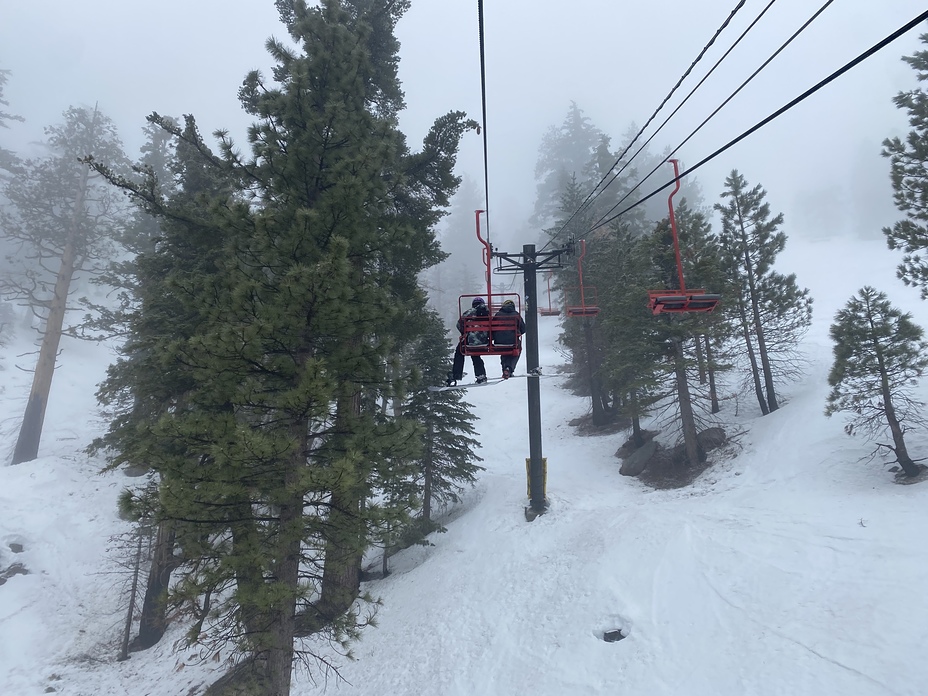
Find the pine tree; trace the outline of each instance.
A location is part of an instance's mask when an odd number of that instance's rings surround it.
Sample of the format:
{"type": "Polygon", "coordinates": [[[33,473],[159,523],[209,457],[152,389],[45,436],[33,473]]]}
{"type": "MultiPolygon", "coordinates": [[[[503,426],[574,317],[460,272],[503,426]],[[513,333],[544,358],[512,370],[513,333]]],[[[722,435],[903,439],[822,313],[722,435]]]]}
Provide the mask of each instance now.
{"type": "Polygon", "coordinates": [[[151,435],[164,444],[151,459],[162,477],[159,499],[162,517],[183,522],[177,533],[186,563],[179,571],[174,595],[194,606],[212,603],[206,622],[194,627],[191,637],[222,642],[236,635],[252,659],[209,691],[219,694],[248,682],[261,693],[288,694],[295,636],[324,629],[337,640],[354,638],[362,621],[352,607],[359,594],[361,558],[375,538],[385,508],[369,502],[400,476],[417,450],[411,421],[386,417],[379,403],[407,391],[409,377],[391,370],[391,357],[410,316],[420,311],[423,299],[416,280],[421,270],[443,258],[433,231],[459,182],[453,172],[460,136],[475,124],[456,111],[437,119],[419,152],[410,152],[396,122],[403,98],[396,75],[398,45],[392,30],[409,3],[380,0],[326,0],[318,7],[282,0],[277,3],[292,38],[304,48],[298,53],[271,39],[266,45],[277,63],[271,84],[255,71],[246,78],[239,97],[255,121],[249,131],[251,152],[246,158],[225,135],[215,162],[197,138],[181,136],[182,141],[239,186],[232,197],[213,200],[197,215],[135,188],[151,209],[167,220],[192,221],[215,246],[190,248],[191,260],[169,276],[169,287],[186,298],[181,308],[197,321],[191,333],[157,346],[156,358],[188,381],[181,407],[159,414],[151,435]]]}
{"type": "MultiPolygon", "coordinates": [[[[462,398],[466,392],[453,390],[441,392],[419,389],[412,392],[404,406],[404,415],[423,425],[422,452],[416,460],[416,476],[421,504],[421,518],[427,522],[432,520],[432,503],[458,502],[461,491],[476,480],[476,474],[483,469],[476,462],[483,461],[476,453],[480,446],[474,423],[477,419],[462,398]]],[[[415,348],[414,360],[422,369],[423,384],[440,384],[446,371],[447,357],[452,350],[439,317],[429,312],[427,326],[415,348]]]]}
{"type": "MultiPolygon", "coordinates": [[[[581,251],[581,243],[575,243],[576,261],[560,269],[556,276],[555,289],[559,291],[565,305],[565,318],[559,340],[570,351],[573,361],[572,368],[577,381],[583,385],[582,392],[590,395],[593,424],[604,425],[608,419],[604,404],[605,399],[599,369],[602,360],[601,347],[598,341],[598,321],[596,316],[570,316],[569,312],[584,305],[595,306],[597,302],[592,278],[596,275],[595,259],[601,250],[598,240],[591,240],[589,244],[584,244],[586,250],[582,263],[579,258],[581,251]],[[584,264],[583,298],[581,297],[580,274],[580,263],[584,264]]],[[[556,226],[549,231],[562,239],[583,239],[590,227],[592,208],[581,207],[584,202],[584,194],[575,174],[571,174],[561,195],[556,226]]]]}
{"type": "Polygon", "coordinates": [[[656,335],[658,326],[646,303],[647,292],[654,284],[637,230],[628,227],[615,229],[603,242],[602,264],[613,272],[611,282],[601,284],[600,299],[602,319],[601,326],[604,349],[603,377],[605,387],[611,391],[615,401],[614,408],[618,414],[631,420],[632,427],[632,440],[638,448],[645,443],[641,422],[661,395],[661,380],[658,366],[661,359],[660,342],[656,335]]]}
{"type": "MultiPolygon", "coordinates": [[[[660,380],[664,385],[664,397],[672,402],[684,449],[684,465],[695,466],[706,457],[698,439],[700,412],[691,384],[690,374],[698,365],[695,347],[714,319],[701,313],[651,317],[653,327],[652,340],[656,347],[661,347],[661,361],[654,367],[664,375],[660,380]]],[[[658,223],[652,235],[641,240],[643,254],[651,273],[649,287],[674,289],[679,285],[679,275],[669,218],[658,223]]],[[[690,233],[695,238],[707,236],[708,225],[701,214],[689,210],[684,198],[677,207],[678,235],[681,250],[691,249],[690,233]]],[[[684,266],[684,279],[688,276],[684,266]]]]}
{"type": "Polygon", "coordinates": [[[893,444],[881,444],[877,447],[891,450],[907,476],[916,476],[920,470],[908,453],[904,437],[913,425],[924,425],[918,411],[924,406],[912,397],[913,388],[928,366],[928,344],[923,339],[923,329],[912,322],[911,315],[892,306],[885,294],[865,285],[835,316],[830,332],[833,342],[834,363],[827,379],[831,388],[825,413],[829,416],[842,411],[850,414],[845,430],[850,435],[861,433],[868,439],[874,439],[889,430],[893,444]]]}
{"type": "MultiPolygon", "coordinates": [[[[882,230],[890,250],[900,249],[904,252],[903,261],[898,267],[897,275],[907,285],[919,287],[922,299],[928,298],[928,261],[923,255],[928,246],[928,212],[925,202],[928,197],[928,174],[923,163],[928,159],[928,92],[921,87],[898,93],[893,100],[898,109],[906,109],[911,130],[904,141],[896,136],[883,141],[883,156],[889,158],[893,197],[896,207],[905,214],[905,218],[882,230]]],[[[924,50],[901,58],[916,71],[916,81],[921,83],[928,78],[928,51],[924,50]]],[[[928,34],[922,34],[919,39],[924,43],[928,43],[928,34]]]]}
{"type": "Polygon", "coordinates": [[[42,323],[42,339],[33,382],[13,456],[13,464],[32,460],[37,456],[61,338],[66,333],[74,335],[78,330],[64,325],[74,282],[82,276],[103,273],[110,258],[116,257],[116,243],[125,220],[119,194],[101,181],[82,160],[91,155],[110,161],[114,167],[125,167],[125,158],[114,124],[97,109],[71,108],[64,113],[64,123],[46,129],[51,156],[24,162],[17,175],[8,181],[3,192],[11,204],[0,216],[4,235],[21,243],[25,253],[18,256],[19,271],[3,277],[0,286],[5,295],[26,304],[42,323]]]}
{"type": "Polygon", "coordinates": [[[760,408],[764,415],[780,408],[775,385],[785,376],[781,365],[779,370],[773,360],[774,352],[794,349],[811,322],[811,300],[807,290],[798,289],[794,276],[783,276],[771,270],[776,256],[785,246],[787,236],[778,229],[783,224],[783,214],[770,217],[770,205],[765,202],[766,192],[759,184],[750,190],[743,176],[734,169],[725,182],[726,189],[720,196],[728,202],[714,206],[721,216],[723,230],[719,236],[724,266],[737,293],[732,300],[737,311],[745,352],[751,367],[750,373],[760,408]],[[769,343],[775,335],[776,346],[769,343]]]}
{"type": "Polygon", "coordinates": [[[176,409],[185,409],[195,385],[187,365],[174,359],[177,342],[190,339],[209,318],[196,305],[187,287],[189,277],[210,278],[221,272],[216,262],[224,239],[212,222],[209,211],[225,207],[231,198],[232,183],[200,136],[194,119],[189,115],[182,130],[171,117],[151,117],[139,170],[144,180],[116,180],[133,193],[139,207],[127,231],[126,246],[137,253],[129,262],[114,263],[109,272],[114,286],[123,288],[123,305],[115,312],[102,315],[99,330],[124,331],[128,336],[98,393],[98,399],[112,413],[108,432],[94,443],[94,449],[108,451],[111,465],[153,468],[160,484],[130,506],[143,522],[157,527],[135,649],[146,649],[159,641],[165,631],[171,575],[184,559],[196,556],[192,548],[185,548],[184,539],[197,538],[200,525],[182,522],[160,502],[160,491],[174,487],[171,468],[162,462],[176,455],[176,442],[151,426],[176,409]]]}
{"type": "MultiPolygon", "coordinates": [[[[19,159],[15,153],[5,148],[0,145],[0,171],[13,171],[19,165],[19,159]]],[[[9,102],[5,100],[3,96],[4,88],[9,79],[10,71],[8,70],[0,69],[0,107],[9,107],[9,102]]],[[[23,117],[8,112],[0,108],[0,128],[9,128],[8,121],[24,121],[23,117]]]]}
{"type": "Polygon", "coordinates": [[[535,169],[535,178],[538,182],[535,206],[531,221],[536,227],[547,228],[556,219],[560,198],[572,177],[582,178],[601,141],[602,133],[575,103],[572,101],[561,126],[550,126],[543,136],[535,169]]]}

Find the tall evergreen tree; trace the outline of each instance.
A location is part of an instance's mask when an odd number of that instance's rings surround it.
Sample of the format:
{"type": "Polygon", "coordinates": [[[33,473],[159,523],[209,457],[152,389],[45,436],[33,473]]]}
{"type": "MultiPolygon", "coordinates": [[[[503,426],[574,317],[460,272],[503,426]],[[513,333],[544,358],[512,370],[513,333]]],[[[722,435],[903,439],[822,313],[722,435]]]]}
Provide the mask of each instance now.
{"type": "Polygon", "coordinates": [[[759,184],[750,189],[742,174],[734,170],[725,180],[726,190],[720,195],[728,203],[714,205],[721,217],[722,231],[719,237],[724,266],[737,293],[733,300],[736,306],[746,354],[750,363],[752,379],[760,408],[764,415],[780,408],[775,385],[784,376],[782,370],[776,370],[772,357],[774,351],[770,341],[774,335],[780,349],[791,350],[796,346],[811,322],[811,300],[807,290],[799,289],[794,276],[784,276],[775,272],[772,267],[777,254],[785,247],[787,237],[779,228],[783,222],[783,214],[770,217],[770,205],[765,201],[766,192],[759,184]]]}
{"type": "Polygon", "coordinates": [[[561,196],[572,177],[582,178],[601,142],[602,133],[576,103],[572,102],[561,126],[550,126],[543,136],[535,169],[535,178],[538,183],[534,211],[530,222],[538,228],[548,228],[556,218],[561,196]]]}
{"type": "MultiPolygon", "coordinates": [[[[203,210],[203,231],[216,241],[216,254],[201,249],[216,273],[172,272],[169,283],[186,297],[184,309],[199,320],[194,332],[158,347],[158,357],[189,379],[183,407],[160,415],[151,430],[167,444],[153,461],[163,480],[159,501],[163,518],[183,521],[192,531],[180,540],[187,561],[178,574],[177,595],[199,605],[207,598],[223,623],[204,623],[202,635],[218,639],[239,636],[251,659],[210,693],[226,693],[247,684],[257,693],[288,694],[295,636],[329,626],[336,637],[354,636],[358,617],[350,611],[359,593],[361,559],[383,510],[369,504],[378,482],[391,481],[391,468],[404,465],[414,453],[415,425],[408,419],[385,419],[380,397],[403,393],[408,378],[391,370],[391,357],[408,316],[420,311],[423,299],[416,282],[419,271],[443,258],[433,231],[459,181],[453,172],[460,136],[475,124],[456,111],[437,119],[418,153],[410,152],[396,122],[403,98],[396,75],[398,44],[392,30],[409,3],[384,0],[324,0],[319,7],[281,0],[277,4],[300,53],[270,39],[267,46],[276,63],[273,85],[256,72],[246,78],[239,97],[255,121],[249,130],[250,156],[239,155],[233,143],[222,135],[221,164],[242,193],[203,210]]],[[[171,220],[190,217],[168,204],[158,213],[171,220]]],[[[196,139],[187,139],[188,146],[210,159],[196,139]]],[[[135,193],[151,201],[143,186],[135,193]]]]}
{"type": "MultiPolygon", "coordinates": [[[[458,502],[460,492],[476,480],[476,474],[483,469],[476,463],[483,460],[476,454],[480,444],[475,426],[476,417],[461,398],[466,392],[454,390],[439,392],[417,389],[410,394],[404,405],[404,415],[423,426],[421,454],[415,459],[415,481],[420,502],[420,518],[431,523],[434,503],[458,502]]],[[[446,357],[452,350],[440,319],[436,314],[429,313],[427,325],[415,347],[414,362],[422,368],[423,384],[439,384],[446,372],[446,357]]]]}
{"type": "Polygon", "coordinates": [[[921,377],[928,366],[928,344],[923,339],[924,331],[911,321],[911,316],[892,306],[885,294],[865,285],[836,315],[829,334],[834,342],[834,363],[827,379],[831,388],[825,413],[829,416],[842,411],[850,414],[844,430],[850,435],[861,433],[868,439],[874,439],[889,430],[892,445],[880,443],[879,447],[891,450],[907,476],[915,476],[921,470],[909,455],[904,436],[914,424],[925,424],[919,413],[924,404],[914,400],[912,392],[917,378],[921,377]]]}
{"type": "Polygon", "coordinates": [[[560,197],[559,216],[550,232],[560,239],[582,240],[584,244],[575,243],[576,260],[560,269],[556,276],[555,289],[559,291],[565,305],[565,318],[559,340],[570,351],[573,361],[572,367],[583,392],[590,395],[593,421],[597,425],[603,425],[607,420],[599,368],[602,359],[601,348],[597,340],[597,318],[593,316],[568,316],[568,307],[572,313],[581,307],[581,299],[585,305],[595,306],[597,301],[594,295],[592,278],[595,274],[593,259],[599,251],[599,241],[591,240],[588,245],[584,238],[590,228],[592,209],[582,206],[584,199],[583,189],[575,174],[571,174],[560,197]],[[581,262],[584,266],[583,298],[581,298],[580,267],[581,262]],[[583,260],[579,258],[583,246],[586,250],[583,260]]]}
{"type": "MultiPolygon", "coordinates": [[[[923,87],[898,93],[893,100],[897,108],[906,110],[911,129],[904,141],[897,136],[883,141],[883,156],[889,158],[893,197],[896,207],[905,214],[905,218],[882,230],[890,249],[902,249],[904,256],[897,273],[904,283],[920,289],[922,299],[928,298],[928,260],[924,255],[928,245],[928,172],[925,167],[928,156],[928,92],[923,87]]],[[[928,49],[901,58],[916,71],[916,80],[921,85],[928,77],[928,49]]],[[[923,44],[928,44],[928,34],[921,34],[920,39],[923,44]]]]}
{"type": "Polygon", "coordinates": [[[41,322],[41,345],[31,390],[13,455],[13,464],[31,460],[37,456],[61,338],[64,333],[74,333],[74,328],[64,326],[73,284],[82,274],[92,275],[103,272],[110,259],[115,257],[115,242],[125,221],[121,197],[101,180],[82,159],[91,156],[100,157],[119,169],[127,164],[114,124],[98,110],[72,107],[65,112],[63,123],[46,129],[51,156],[24,162],[18,174],[7,182],[3,192],[11,205],[0,213],[0,222],[4,235],[20,244],[25,253],[17,255],[19,271],[2,277],[0,288],[5,295],[28,305],[41,322]]]}
{"type": "MultiPolygon", "coordinates": [[[[698,434],[701,411],[691,384],[691,373],[698,368],[697,346],[713,320],[704,314],[693,313],[677,315],[670,314],[650,318],[654,325],[652,339],[661,349],[661,360],[656,367],[664,374],[665,395],[673,404],[684,449],[684,465],[694,466],[706,457],[698,439],[698,434]]],[[[658,223],[652,235],[641,240],[642,251],[651,272],[650,288],[676,288],[680,282],[669,218],[658,223]]],[[[681,249],[691,249],[690,233],[696,239],[708,237],[708,225],[702,215],[687,208],[684,198],[677,207],[678,236],[681,249]]]]}
{"type": "Polygon", "coordinates": [[[137,253],[130,261],[111,266],[112,284],[123,289],[124,302],[117,312],[106,315],[100,329],[128,333],[116,363],[111,365],[97,397],[112,414],[108,432],[93,445],[110,453],[111,466],[153,467],[159,486],[150,492],[153,498],[134,501],[131,508],[147,524],[157,527],[140,620],[139,633],[133,647],[144,649],[158,642],[165,631],[171,573],[187,558],[195,557],[195,546],[185,545],[185,539],[198,539],[199,525],[182,522],[159,501],[160,493],[173,487],[170,467],[161,463],[177,454],[176,442],[151,425],[176,410],[186,408],[195,384],[187,364],[174,358],[178,342],[191,339],[208,319],[190,293],[189,278],[212,278],[221,272],[217,262],[224,240],[210,212],[227,207],[232,199],[233,184],[221,161],[215,158],[201,138],[193,117],[188,116],[183,130],[170,117],[150,118],[147,141],[139,168],[145,180],[123,181],[140,205],[129,226],[126,244],[137,253]]]}
{"type": "Polygon", "coordinates": [[[657,336],[658,324],[646,305],[647,291],[653,287],[653,276],[649,268],[650,260],[644,256],[640,233],[630,228],[618,228],[604,242],[604,250],[600,257],[603,266],[611,269],[612,277],[611,282],[600,281],[600,302],[602,309],[602,333],[604,349],[603,377],[605,387],[613,394],[615,412],[631,420],[633,442],[640,447],[645,443],[641,422],[662,394],[660,372],[658,368],[661,358],[660,340],[657,336]]]}

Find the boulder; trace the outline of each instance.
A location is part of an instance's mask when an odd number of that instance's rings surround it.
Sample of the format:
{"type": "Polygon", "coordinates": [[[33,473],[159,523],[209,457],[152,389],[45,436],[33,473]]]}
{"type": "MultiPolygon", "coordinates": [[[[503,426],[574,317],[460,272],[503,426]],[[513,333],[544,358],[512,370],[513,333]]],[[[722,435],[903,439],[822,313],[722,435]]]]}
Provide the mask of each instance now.
{"type": "Polygon", "coordinates": [[[653,439],[649,439],[647,443],[630,454],[628,457],[624,458],[620,471],[621,474],[627,476],[637,476],[645,470],[651,458],[655,453],[657,449],[657,442],[653,439]]]}

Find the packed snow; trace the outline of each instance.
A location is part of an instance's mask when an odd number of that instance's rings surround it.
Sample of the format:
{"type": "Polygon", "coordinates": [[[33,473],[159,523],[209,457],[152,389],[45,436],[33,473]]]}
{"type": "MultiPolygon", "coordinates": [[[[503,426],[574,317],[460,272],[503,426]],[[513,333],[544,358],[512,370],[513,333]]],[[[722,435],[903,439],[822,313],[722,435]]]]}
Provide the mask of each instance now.
{"type": "MultiPolygon", "coordinates": [[[[721,416],[729,431],[744,430],[738,445],[714,454],[714,465],[686,488],[658,491],[620,473],[616,451],[628,434],[582,436],[568,422],[587,413],[589,401],[563,390],[556,339],[560,317],[540,317],[544,454],[548,461],[549,512],[527,523],[525,460],[528,454],[526,381],[518,379],[467,390],[466,399],[478,415],[486,470],[461,504],[447,512],[447,532],[389,559],[392,573],[363,587],[379,600],[376,626],[365,630],[351,661],[310,640],[299,645],[333,661],[339,674],[297,666],[293,691],[297,695],[555,696],[604,694],[679,695],[902,696],[928,693],[928,605],[920,595],[928,585],[928,483],[897,486],[886,462],[867,460],[873,444],[844,435],[842,418],[823,416],[832,351],[827,332],[835,312],[863,285],[871,284],[928,329],[928,306],[894,277],[897,258],[881,241],[789,241],[777,269],[794,273],[815,299],[815,320],[803,346],[808,362],[803,379],[787,388],[782,409],[762,419],[750,397],[726,400],[721,416]],[[607,643],[603,635],[617,631],[625,638],[607,643]]],[[[229,655],[203,662],[197,649],[181,646],[184,625],[175,625],[158,646],[119,662],[134,548],[131,525],[118,518],[115,500],[122,489],[139,483],[120,472],[100,474],[104,461],[87,457],[83,449],[104,427],[93,393],[113,355],[106,347],[67,341],[63,346],[38,460],[0,469],[0,573],[14,567],[0,586],[0,695],[194,695],[222,673],[229,655]]],[[[26,399],[34,357],[22,342],[3,348],[0,426],[10,452],[26,399]]],[[[928,432],[914,432],[908,442],[914,459],[928,454],[928,432]]]]}

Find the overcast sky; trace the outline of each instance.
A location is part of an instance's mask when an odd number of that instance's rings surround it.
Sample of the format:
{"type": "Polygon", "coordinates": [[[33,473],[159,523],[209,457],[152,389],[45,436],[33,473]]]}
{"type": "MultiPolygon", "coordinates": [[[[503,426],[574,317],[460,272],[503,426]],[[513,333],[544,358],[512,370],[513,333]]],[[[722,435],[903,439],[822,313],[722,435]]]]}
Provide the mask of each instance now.
{"type": "MultiPolygon", "coordinates": [[[[10,111],[28,120],[0,133],[0,143],[20,153],[71,105],[99,105],[118,125],[130,156],[136,157],[145,116],[154,110],[169,115],[195,114],[204,133],[225,127],[242,145],[248,119],[237,103],[236,91],[249,69],[271,67],[263,44],[270,35],[287,38],[271,0],[163,0],[153,3],[130,0],[0,0],[0,68],[12,71],[5,92],[10,111]]],[[[492,0],[485,3],[490,202],[493,224],[533,237],[526,225],[535,198],[534,167],[542,134],[549,126],[561,123],[572,100],[617,144],[622,134],[647,119],[736,5],[738,0],[652,0],[635,4],[602,0],[492,0]]],[[[906,117],[890,101],[898,91],[915,87],[915,72],[899,59],[923,47],[917,38],[922,25],[697,172],[708,204],[717,201],[726,174],[737,167],[751,184],[763,183],[774,212],[785,212],[787,234],[874,233],[894,219],[887,163],[879,154],[882,138],[907,132],[906,117]]],[[[677,154],[686,166],[694,164],[922,12],[923,0],[835,0],[811,26],[677,154]]],[[[398,27],[407,108],[401,126],[415,147],[435,117],[455,108],[480,118],[480,86],[476,0],[416,0],[398,27]]],[[[823,3],[806,0],[778,0],[745,40],[652,142],[652,148],[675,147],[823,3]]],[[[749,0],[655,123],[659,124],[770,0],[749,0]]],[[[482,182],[482,142],[470,133],[463,143],[460,171],[482,182]]]]}

